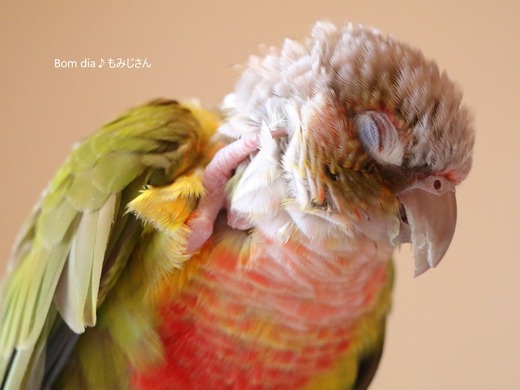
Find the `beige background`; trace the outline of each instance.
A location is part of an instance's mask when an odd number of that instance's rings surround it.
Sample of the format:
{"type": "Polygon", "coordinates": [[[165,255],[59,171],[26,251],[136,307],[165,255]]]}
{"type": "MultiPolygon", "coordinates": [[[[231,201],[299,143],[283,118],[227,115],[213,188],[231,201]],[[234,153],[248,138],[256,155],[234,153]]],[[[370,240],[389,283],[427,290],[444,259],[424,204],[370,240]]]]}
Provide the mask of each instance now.
{"type": "Polygon", "coordinates": [[[518,121],[520,97],[520,9],[516,1],[346,1],[176,1],[171,2],[100,2],[89,6],[63,1],[45,5],[36,2],[26,5],[3,1],[0,36],[1,125],[0,130],[0,213],[1,217],[0,260],[3,268],[16,232],[43,188],[64,159],[73,143],[129,107],[159,96],[179,98],[197,96],[207,105],[215,105],[232,87],[238,74],[232,65],[243,63],[249,54],[259,52],[258,44],[279,45],[284,37],[300,38],[306,35],[314,20],[326,18],[336,22],[353,21],[376,26],[421,48],[464,87],[466,101],[475,111],[478,134],[473,173],[458,190],[459,222],[455,238],[447,255],[439,268],[417,279],[413,278],[409,246],[398,252],[395,303],[389,324],[386,352],[372,389],[520,389],[520,176],[519,169],[520,131],[518,121]],[[153,67],[147,70],[54,69],[54,59],[73,60],[109,58],[110,57],[147,57],[153,67]]]}

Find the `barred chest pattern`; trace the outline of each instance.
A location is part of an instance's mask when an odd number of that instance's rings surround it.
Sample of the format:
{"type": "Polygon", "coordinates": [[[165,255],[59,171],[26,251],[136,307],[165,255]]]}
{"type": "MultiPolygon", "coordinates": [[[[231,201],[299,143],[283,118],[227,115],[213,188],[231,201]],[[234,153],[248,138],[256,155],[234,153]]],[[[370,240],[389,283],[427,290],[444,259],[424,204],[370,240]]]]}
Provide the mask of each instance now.
{"type": "MultiPolygon", "coordinates": [[[[312,388],[314,383],[333,383],[344,386],[351,385],[355,377],[352,371],[359,356],[379,342],[383,336],[382,322],[390,307],[391,267],[389,260],[389,248],[380,248],[369,240],[359,244],[358,250],[343,256],[333,252],[319,252],[309,246],[304,240],[281,244],[258,234],[248,235],[244,232],[220,227],[221,233],[203,251],[205,258],[194,258],[190,261],[201,262],[181,292],[172,302],[161,307],[162,324],[159,329],[165,348],[165,361],[162,367],[135,377],[135,382],[139,387],[152,389],[167,384],[173,388],[255,389],[277,389],[312,388]]],[[[217,227],[225,224],[225,216],[221,215],[217,227]]]]}

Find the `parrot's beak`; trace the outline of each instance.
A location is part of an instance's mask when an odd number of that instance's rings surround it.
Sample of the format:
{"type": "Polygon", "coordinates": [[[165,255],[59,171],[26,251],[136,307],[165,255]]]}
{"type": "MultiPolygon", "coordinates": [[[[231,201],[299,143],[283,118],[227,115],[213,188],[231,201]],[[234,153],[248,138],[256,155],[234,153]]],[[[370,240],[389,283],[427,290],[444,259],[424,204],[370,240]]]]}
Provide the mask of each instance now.
{"type": "Polygon", "coordinates": [[[411,242],[414,250],[415,270],[415,277],[430,269],[438,265],[450,245],[455,230],[457,214],[455,191],[454,187],[439,194],[420,187],[416,187],[403,191],[398,196],[401,205],[400,209],[401,225],[399,234],[394,241],[396,243],[411,242]]]}

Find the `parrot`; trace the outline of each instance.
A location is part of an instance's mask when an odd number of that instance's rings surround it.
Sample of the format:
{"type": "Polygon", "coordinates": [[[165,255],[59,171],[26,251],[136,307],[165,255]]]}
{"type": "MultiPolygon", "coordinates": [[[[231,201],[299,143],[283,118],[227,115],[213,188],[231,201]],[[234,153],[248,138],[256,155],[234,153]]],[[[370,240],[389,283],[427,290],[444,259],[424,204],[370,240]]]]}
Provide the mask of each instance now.
{"type": "Polygon", "coordinates": [[[158,99],[131,109],[76,145],[43,194],[18,235],[3,283],[0,307],[0,388],[6,389],[366,389],[374,377],[383,352],[386,323],[392,304],[394,250],[403,244],[412,243],[415,277],[438,265],[453,240],[457,215],[455,189],[470,173],[475,135],[472,111],[462,102],[462,89],[418,49],[375,28],[349,23],[340,26],[324,20],[314,25],[307,39],[287,39],[277,48],[266,48],[243,66],[234,90],[225,96],[217,108],[206,109],[196,100],[158,99]]]}

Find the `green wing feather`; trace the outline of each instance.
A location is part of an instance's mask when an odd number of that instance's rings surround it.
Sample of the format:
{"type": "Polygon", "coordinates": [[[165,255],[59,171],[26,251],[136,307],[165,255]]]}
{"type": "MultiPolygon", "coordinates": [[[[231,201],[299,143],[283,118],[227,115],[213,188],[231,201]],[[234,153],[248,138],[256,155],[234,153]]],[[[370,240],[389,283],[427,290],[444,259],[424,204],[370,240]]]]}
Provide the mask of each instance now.
{"type": "Polygon", "coordinates": [[[8,277],[2,287],[2,299],[0,306],[0,381],[5,388],[15,389],[39,384],[44,376],[45,347],[50,334],[58,329],[64,321],[71,330],[78,334],[96,323],[97,311],[123,271],[143,228],[135,216],[126,212],[126,206],[147,185],[162,185],[170,183],[198,159],[206,134],[195,116],[185,107],[173,101],[154,101],[147,105],[131,110],[77,146],[49,186],[20,234],[11,260],[8,277]]]}

